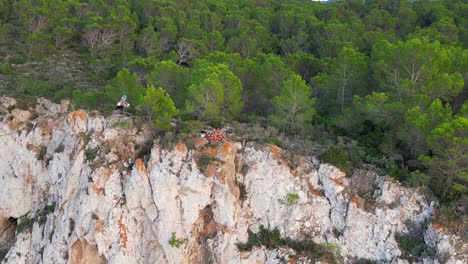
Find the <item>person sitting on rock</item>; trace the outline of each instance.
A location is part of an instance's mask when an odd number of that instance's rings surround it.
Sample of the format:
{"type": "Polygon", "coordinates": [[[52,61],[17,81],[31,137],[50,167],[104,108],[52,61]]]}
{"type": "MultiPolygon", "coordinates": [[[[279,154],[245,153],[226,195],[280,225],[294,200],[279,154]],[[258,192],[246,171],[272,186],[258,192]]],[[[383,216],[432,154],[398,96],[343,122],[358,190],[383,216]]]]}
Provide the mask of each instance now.
{"type": "Polygon", "coordinates": [[[117,104],[115,109],[118,110],[124,110],[130,106],[130,104],[126,101],[127,97],[128,96],[124,95],[121,98],[121,99],[117,104]]]}

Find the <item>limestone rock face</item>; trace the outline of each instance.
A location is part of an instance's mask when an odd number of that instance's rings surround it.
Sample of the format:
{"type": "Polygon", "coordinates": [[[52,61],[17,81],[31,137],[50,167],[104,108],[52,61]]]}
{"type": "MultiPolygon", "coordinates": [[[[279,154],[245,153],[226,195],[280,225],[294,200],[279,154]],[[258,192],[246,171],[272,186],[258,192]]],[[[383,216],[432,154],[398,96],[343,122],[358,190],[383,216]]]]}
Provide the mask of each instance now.
{"type": "Polygon", "coordinates": [[[169,148],[154,144],[149,132],[133,128],[131,119],[117,115],[106,117],[81,110],[57,115],[61,105],[49,105],[47,112],[33,121],[31,128],[2,122],[0,126],[0,229],[9,221],[15,221],[15,237],[1,238],[0,245],[6,245],[6,239],[11,242],[2,263],[238,263],[312,263],[306,259],[296,259],[294,250],[288,248],[270,249],[256,247],[250,252],[240,252],[236,244],[247,241],[249,230],[257,232],[261,225],[270,229],[278,228],[281,236],[296,240],[311,240],[316,243],[332,245],[342,260],[348,264],[364,259],[385,263],[407,263],[397,242],[396,235],[410,232],[410,222],[424,227],[424,241],[434,254],[419,260],[425,263],[439,263],[438,259],[445,259],[452,263],[464,263],[468,261],[466,244],[461,237],[447,234],[427,223],[435,208],[420,193],[371,172],[362,172],[373,179],[372,189],[367,200],[356,194],[357,183],[334,166],[293,154],[286,158],[285,151],[273,145],[243,144],[232,142],[223,142],[216,145],[198,145],[194,150],[181,143],[169,148]],[[129,123],[128,127],[114,126],[117,121],[129,123]]]}

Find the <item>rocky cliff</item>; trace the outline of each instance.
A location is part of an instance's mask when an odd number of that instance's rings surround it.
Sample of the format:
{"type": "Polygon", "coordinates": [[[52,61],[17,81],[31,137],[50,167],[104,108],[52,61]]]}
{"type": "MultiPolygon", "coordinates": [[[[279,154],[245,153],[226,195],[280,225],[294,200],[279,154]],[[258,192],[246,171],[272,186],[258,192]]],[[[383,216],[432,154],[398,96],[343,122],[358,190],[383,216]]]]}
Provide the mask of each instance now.
{"type": "Polygon", "coordinates": [[[0,98],[2,118],[0,126],[0,260],[4,263],[277,263],[325,263],[330,261],[303,254],[296,248],[255,246],[251,251],[240,251],[237,245],[245,242],[263,226],[267,230],[278,230],[282,237],[300,244],[309,241],[330,251],[336,261],[348,263],[406,263],[413,262],[436,263],[468,263],[467,243],[460,237],[429,221],[434,212],[435,204],[428,202],[424,195],[413,189],[407,189],[386,177],[367,171],[358,171],[350,178],[335,167],[310,158],[289,153],[275,146],[250,143],[225,142],[217,144],[207,144],[200,139],[165,148],[155,143],[148,129],[132,127],[132,120],[125,116],[115,115],[107,117],[83,111],[68,111],[68,103],[56,104],[40,99],[34,111],[12,109],[15,102],[9,98],[0,98]],[[420,232],[419,256],[411,256],[411,249],[401,247],[401,239],[415,232],[420,232]]]}

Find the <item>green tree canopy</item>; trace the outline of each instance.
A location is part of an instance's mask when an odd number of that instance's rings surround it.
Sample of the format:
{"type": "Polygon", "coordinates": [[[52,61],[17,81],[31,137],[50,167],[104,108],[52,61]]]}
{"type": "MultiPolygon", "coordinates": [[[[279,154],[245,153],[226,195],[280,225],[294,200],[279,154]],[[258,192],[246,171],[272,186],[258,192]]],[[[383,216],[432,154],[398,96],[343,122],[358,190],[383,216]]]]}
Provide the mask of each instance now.
{"type": "Polygon", "coordinates": [[[314,104],[315,100],[311,98],[311,90],[301,78],[299,75],[294,75],[283,83],[280,94],[273,99],[274,104],[275,114],[271,115],[270,119],[275,123],[286,129],[299,130],[311,125],[311,122],[315,113],[314,104]]]}

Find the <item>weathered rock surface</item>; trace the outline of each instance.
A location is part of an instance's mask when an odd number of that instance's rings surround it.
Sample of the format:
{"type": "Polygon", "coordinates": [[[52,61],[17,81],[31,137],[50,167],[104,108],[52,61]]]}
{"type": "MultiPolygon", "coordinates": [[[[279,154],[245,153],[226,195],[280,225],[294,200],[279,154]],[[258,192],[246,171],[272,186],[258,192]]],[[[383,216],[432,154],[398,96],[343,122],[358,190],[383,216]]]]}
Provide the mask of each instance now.
{"type": "MultiPolygon", "coordinates": [[[[326,164],[316,164],[303,156],[293,156],[295,166],[290,166],[290,160],[285,160],[282,149],[275,146],[224,142],[214,146],[201,145],[192,150],[181,142],[169,150],[154,144],[150,134],[132,127],[122,128],[114,126],[115,121],[132,122],[126,117],[93,115],[80,110],[57,116],[63,107],[45,101],[48,106],[40,109],[46,113],[30,121],[29,127],[4,115],[0,130],[0,229],[7,219],[17,221],[15,238],[0,236],[0,245],[6,245],[6,240],[13,242],[2,263],[272,263],[287,263],[295,253],[289,249],[270,250],[258,247],[249,252],[240,252],[235,244],[247,241],[249,229],[256,232],[261,225],[271,229],[278,228],[282,236],[298,240],[310,239],[317,243],[333,244],[344,262],[351,263],[364,259],[385,263],[407,263],[396,239],[396,234],[410,232],[410,222],[417,226],[427,226],[424,237],[427,246],[433,249],[433,254],[420,259],[426,263],[438,263],[441,257],[451,263],[468,263],[467,244],[463,239],[433,227],[428,221],[434,210],[434,204],[429,204],[424,196],[413,190],[404,188],[397,183],[369,172],[361,172],[373,179],[372,202],[355,195],[355,181],[333,166],[326,164]],[[299,198],[285,203],[288,194],[297,194],[299,198]],[[245,185],[245,193],[240,194],[239,181],[245,185]],[[180,247],[174,246],[176,241],[181,243],[180,247]]],[[[306,258],[296,263],[309,263],[306,258]]]]}

